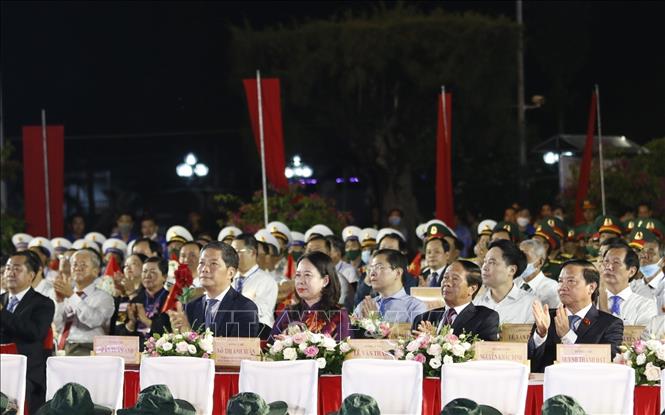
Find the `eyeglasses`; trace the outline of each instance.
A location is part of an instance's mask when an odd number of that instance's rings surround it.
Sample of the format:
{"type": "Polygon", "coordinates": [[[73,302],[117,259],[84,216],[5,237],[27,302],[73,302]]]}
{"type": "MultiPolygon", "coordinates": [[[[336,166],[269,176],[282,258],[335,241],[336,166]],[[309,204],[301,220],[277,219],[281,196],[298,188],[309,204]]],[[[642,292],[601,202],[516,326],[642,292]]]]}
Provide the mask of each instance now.
{"type": "Polygon", "coordinates": [[[377,274],[382,272],[386,269],[395,269],[395,268],[391,266],[387,266],[383,264],[374,264],[376,265],[371,265],[367,267],[367,268],[370,273],[373,272],[377,273],[377,274]]]}

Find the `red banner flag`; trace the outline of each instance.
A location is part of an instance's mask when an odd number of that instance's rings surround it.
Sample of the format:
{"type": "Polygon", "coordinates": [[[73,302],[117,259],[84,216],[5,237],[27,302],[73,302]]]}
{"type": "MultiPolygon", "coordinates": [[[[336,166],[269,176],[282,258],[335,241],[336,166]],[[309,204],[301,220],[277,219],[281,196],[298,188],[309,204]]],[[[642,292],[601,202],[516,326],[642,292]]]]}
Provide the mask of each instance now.
{"type": "Polygon", "coordinates": [[[592,92],[591,101],[589,111],[589,116],[588,120],[586,141],[581,164],[576,198],[575,211],[575,224],[577,225],[584,222],[583,211],[583,204],[588,192],[589,186],[592,160],[594,141],[594,137],[596,121],[596,102],[597,98],[595,92],[592,92]]]}
{"type": "MultiPolygon", "coordinates": [[[[278,78],[266,78],[261,80],[262,103],[266,174],[268,180],[276,189],[285,189],[289,186],[285,175],[285,162],[281,108],[280,82],[278,78]]],[[[257,83],[256,79],[244,79],[243,82],[247,98],[252,129],[259,154],[261,150],[260,143],[257,83]]]]}
{"type": "Polygon", "coordinates": [[[64,126],[60,125],[46,126],[46,150],[44,146],[41,126],[23,126],[23,159],[24,195],[26,232],[35,236],[42,236],[51,238],[64,235],[64,126]],[[50,235],[47,224],[47,214],[50,219],[50,235]],[[49,166],[45,175],[45,164],[49,166]],[[48,191],[46,187],[46,180],[48,180],[48,191]],[[44,159],[46,153],[46,164],[44,159]]]}
{"type": "Polygon", "coordinates": [[[438,110],[436,160],[436,218],[442,220],[451,227],[455,226],[454,214],[451,160],[452,142],[451,130],[452,120],[452,94],[446,93],[445,107],[446,117],[445,129],[443,120],[443,105],[441,93],[438,96],[438,110]]]}

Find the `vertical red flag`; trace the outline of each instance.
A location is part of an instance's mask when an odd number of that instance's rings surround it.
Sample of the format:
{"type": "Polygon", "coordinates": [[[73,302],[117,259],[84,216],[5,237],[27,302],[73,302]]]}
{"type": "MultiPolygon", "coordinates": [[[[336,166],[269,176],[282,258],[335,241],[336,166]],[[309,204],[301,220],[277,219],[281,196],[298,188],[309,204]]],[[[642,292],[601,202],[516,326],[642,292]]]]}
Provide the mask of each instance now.
{"type": "MultiPolygon", "coordinates": [[[[278,78],[266,78],[261,80],[265,155],[266,175],[269,182],[277,189],[287,189],[288,183],[285,174],[285,162],[281,108],[280,82],[278,78]]],[[[247,98],[252,129],[260,158],[260,141],[258,107],[257,83],[256,79],[244,79],[243,82],[247,98]]]]}
{"type": "Polygon", "coordinates": [[[587,136],[580,169],[577,191],[575,209],[575,224],[577,225],[584,222],[583,211],[582,206],[588,192],[589,186],[594,142],[594,138],[596,119],[596,102],[597,98],[595,92],[592,92],[587,129],[587,136]]]}
{"type": "Polygon", "coordinates": [[[446,109],[446,121],[444,130],[442,94],[438,94],[438,112],[436,158],[436,218],[442,220],[451,227],[455,225],[454,221],[453,194],[451,160],[452,142],[451,130],[452,120],[452,94],[446,92],[446,109]]]}
{"type": "Polygon", "coordinates": [[[50,238],[64,235],[64,126],[60,125],[46,126],[47,146],[47,152],[43,147],[42,126],[23,126],[23,159],[24,195],[26,232],[32,235],[50,238]],[[49,202],[50,212],[46,212],[46,188],[44,154],[47,153],[48,173],[47,171],[49,202]],[[49,236],[47,226],[47,214],[50,215],[51,231],[49,236]]]}

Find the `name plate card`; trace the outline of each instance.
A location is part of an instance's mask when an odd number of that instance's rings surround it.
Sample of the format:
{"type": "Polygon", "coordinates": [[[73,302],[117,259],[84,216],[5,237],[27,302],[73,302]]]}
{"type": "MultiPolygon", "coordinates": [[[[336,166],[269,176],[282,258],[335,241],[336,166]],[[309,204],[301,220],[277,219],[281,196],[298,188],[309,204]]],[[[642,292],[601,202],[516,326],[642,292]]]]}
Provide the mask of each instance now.
{"type": "Polygon", "coordinates": [[[367,359],[394,360],[396,359],[389,351],[397,347],[397,343],[393,341],[385,339],[349,339],[348,342],[353,349],[352,353],[347,356],[347,359],[356,359],[360,358],[367,359]]]}
{"type": "Polygon", "coordinates": [[[528,360],[527,343],[491,342],[483,341],[474,344],[475,352],[474,360],[499,360],[514,361],[520,363],[526,363],[528,360]]]}
{"type": "Polygon", "coordinates": [[[623,344],[632,345],[636,341],[641,339],[641,336],[644,331],[645,327],[646,326],[627,325],[625,327],[624,325],[623,344]]]}
{"type": "Polygon", "coordinates": [[[410,335],[411,331],[411,323],[396,323],[391,325],[390,333],[388,337],[390,339],[397,339],[401,337],[405,337],[410,335]]]}
{"type": "Polygon", "coordinates": [[[611,363],[611,350],[609,344],[557,344],[557,363],[611,363]]]}
{"type": "Polygon", "coordinates": [[[260,338],[242,338],[214,337],[213,342],[215,358],[215,365],[229,367],[239,367],[241,360],[261,360],[261,355],[260,338]]]}
{"type": "Polygon", "coordinates": [[[532,326],[531,324],[510,324],[506,323],[506,324],[501,325],[501,330],[499,334],[499,342],[522,343],[528,343],[529,338],[531,334],[532,326]]]}
{"type": "Polygon", "coordinates": [[[139,341],[139,336],[95,336],[93,339],[93,354],[99,356],[114,356],[121,357],[125,360],[125,364],[140,364],[139,341]]]}
{"type": "Polygon", "coordinates": [[[441,288],[437,287],[412,287],[410,291],[410,295],[424,302],[429,310],[436,308],[443,307],[445,304],[441,290],[441,288]]]}

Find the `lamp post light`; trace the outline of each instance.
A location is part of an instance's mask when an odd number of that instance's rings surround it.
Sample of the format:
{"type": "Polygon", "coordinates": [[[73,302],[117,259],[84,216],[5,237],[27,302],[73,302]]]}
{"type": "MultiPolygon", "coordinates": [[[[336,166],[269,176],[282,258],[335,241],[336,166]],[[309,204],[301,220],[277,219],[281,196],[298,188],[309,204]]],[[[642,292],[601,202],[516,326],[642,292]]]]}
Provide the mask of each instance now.
{"type": "Polygon", "coordinates": [[[298,182],[302,184],[309,185],[317,184],[318,180],[312,177],[313,175],[313,169],[309,166],[303,163],[301,158],[299,155],[295,155],[285,169],[285,176],[289,181],[294,182],[298,182]]]}
{"type": "Polygon", "coordinates": [[[193,153],[189,153],[184,157],[184,162],[177,165],[176,170],[177,175],[184,178],[203,177],[207,176],[209,170],[208,166],[203,163],[200,163],[197,158],[193,153]]]}

